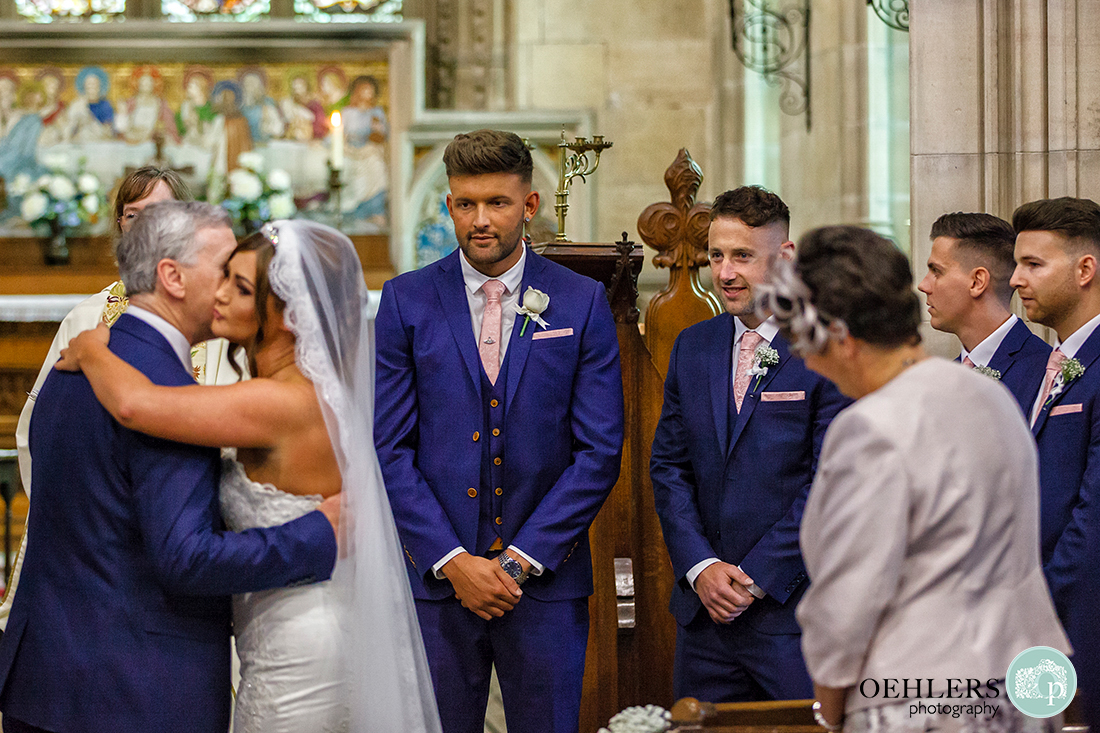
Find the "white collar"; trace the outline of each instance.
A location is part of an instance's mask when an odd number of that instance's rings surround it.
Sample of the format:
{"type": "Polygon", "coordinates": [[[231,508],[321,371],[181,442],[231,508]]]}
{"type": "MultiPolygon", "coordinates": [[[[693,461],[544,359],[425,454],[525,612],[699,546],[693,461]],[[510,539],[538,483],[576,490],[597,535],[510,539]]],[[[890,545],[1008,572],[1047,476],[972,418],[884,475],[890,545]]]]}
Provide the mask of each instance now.
{"type": "Polygon", "coordinates": [[[1004,339],[1015,324],[1019,320],[1015,314],[1010,314],[1006,321],[969,352],[963,346],[960,356],[960,361],[965,360],[968,356],[976,366],[987,366],[999,348],[1004,339]]]}
{"type": "Polygon", "coordinates": [[[156,314],[131,303],[125,312],[132,315],[153,328],[165,338],[184,366],[190,373],[192,369],[191,354],[191,346],[185,336],[175,326],[156,314]]]}
{"type": "Polygon", "coordinates": [[[505,287],[507,293],[513,293],[521,286],[526,256],[526,245],[522,242],[518,245],[522,248],[519,260],[503,274],[497,277],[490,277],[475,269],[469,262],[463,252],[459,251],[459,256],[464,282],[468,290],[472,293],[477,293],[487,280],[494,279],[500,281],[505,287]]]}
{"type": "Polygon", "coordinates": [[[1065,342],[1060,343],[1056,342],[1055,347],[1059,349],[1068,358],[1073,358],[1084,343],[1089,338],[1100,323],[1100,315],[1097,315],[1083,325],[1067,338],[1065,342]]]}
{"type": "Polygon", "coordinates": [[[775,338],[779,331],[778,325],[774,316],[770,316],[754,329],[749,329],[742,321],[740,317],[734,317],[735,327],[735,335],[734,342],[739,342],[743,334],[748,330],[752,330],[762,337],[764,343],[770,344],[775,338]]]}

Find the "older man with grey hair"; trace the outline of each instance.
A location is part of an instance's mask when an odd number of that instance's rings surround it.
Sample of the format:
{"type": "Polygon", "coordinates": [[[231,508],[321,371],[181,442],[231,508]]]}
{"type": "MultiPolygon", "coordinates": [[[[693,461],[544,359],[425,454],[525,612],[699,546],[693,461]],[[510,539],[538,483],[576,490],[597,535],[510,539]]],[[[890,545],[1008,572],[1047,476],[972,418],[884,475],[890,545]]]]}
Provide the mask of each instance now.
{"type": "MultiPolygon", "coordinates": [[[[335,563],[339,499],[327,501],[320,509],[282,526],[234,534],[224,530],[218,507],[219,454],[216,449],[188,446],[136,433],[121,426],[100,406],[83,374],[55,371],[47,378],[37,398],[30,443],[35,467],[23,577],[0,648],[0,707],[5,731],[152,730],[173,733],[225,733],[230,711],[230,595],[327,579],[335,563]]],[[[117,247],[117,259],[131,304],[111,329],[110,349],[159,385],[193,385],[189,346],[209,337],[215,294],[236,243],[223,210],[203,203],[166,202],[148,207],[117,247]]]]}

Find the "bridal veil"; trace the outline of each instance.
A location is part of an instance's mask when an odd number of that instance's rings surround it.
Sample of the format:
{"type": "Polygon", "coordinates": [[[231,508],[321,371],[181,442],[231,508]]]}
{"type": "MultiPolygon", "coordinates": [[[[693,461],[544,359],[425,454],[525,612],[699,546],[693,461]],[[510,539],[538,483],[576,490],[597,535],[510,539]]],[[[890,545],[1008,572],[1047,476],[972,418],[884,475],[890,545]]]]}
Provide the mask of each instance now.
{"type": "Polygon", "coordinates": [[[395,731],[406,733],[439,733],[440,725],[431,679],[404,564],[404,558],[373,445],[374,363],[373,321],[368,316],[368,298],[358,257],[349,239],[333,228],[303,220],[288,220],[265,225],[264,231],[277,250],[269,269],[270,287],[286,304],[284,320],[296,337],[296,361],[302,373],[314,383],[343,479],[340,555],[332,579],[349,608],[345,660],[349,681],[352,733],[395,731]]]}

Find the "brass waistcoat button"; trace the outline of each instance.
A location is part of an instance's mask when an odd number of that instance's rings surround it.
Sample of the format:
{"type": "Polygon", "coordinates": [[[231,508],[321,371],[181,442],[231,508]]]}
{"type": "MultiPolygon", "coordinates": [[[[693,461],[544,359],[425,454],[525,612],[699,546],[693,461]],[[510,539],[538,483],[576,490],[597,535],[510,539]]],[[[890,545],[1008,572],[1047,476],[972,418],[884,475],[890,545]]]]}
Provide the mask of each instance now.
{"type": "Polygon", "coordinates": [[[476,489],[472,487],[468,489],[468,495],[472,498],[476,498],[476,497],[478,493],[476,489]]]}
{"type": "Polygon", "coordinates": [[[497,407],[499,404],[498,400],[494,399],[493,398],[490,402],[491,407],[497,407]]]}
{"type": "Polygon", "coordinates": [[[480,433],[476,430],[473,434],[472,438],[474,442],[478,441],[480,437],[480,433]]]}
{"type": "Polygon", "coordinates": [[[502,518],[498,517],[497,517],[495,521],[497,525],[501,525],[502,523],[502,518]]]}
{"type": "Polygon", "coordinates": [[[500,430],[496,428],[494,428],[491,434],[495,437],[500,435],[500,430]]]}
{"type": "Polygon", "coordinates": [[[495,458],[494,459],[494,464],[498,466],[502,464],[502,459],[499,457],[495,458]]]}
{"type": "Polygon", "coordinates": [[[498,496],[501,496],[503,492],[501,487],[497,487],[495,490],[495,494],[498,496]]]}

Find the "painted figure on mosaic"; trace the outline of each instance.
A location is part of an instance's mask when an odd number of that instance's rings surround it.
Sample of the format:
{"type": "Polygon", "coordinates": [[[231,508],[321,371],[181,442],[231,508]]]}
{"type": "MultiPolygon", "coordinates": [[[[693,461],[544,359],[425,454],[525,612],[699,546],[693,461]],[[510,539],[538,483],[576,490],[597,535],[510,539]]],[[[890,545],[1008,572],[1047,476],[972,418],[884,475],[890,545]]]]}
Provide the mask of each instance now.
{"type": "Polygon", "coordinates": [[[42,130],[38,140],[39,148],[49,147],[60,143],[64,140],[65,126],[65,113],[67,106],[62,97],[65,87],[65,80],[63,72],[59,69],[52,67],[48,67],[38,71],[35,76],[42,89],[43,95],[42,104],[38,111],[42,121],[42,130]]]}
{"type": "Polygon", "coordinates": [[[248,121],[252,140],[256,142],[264,142],[273,138],[282,138],[286,125],[278,106],[268,93],[266,72],[257,67],[249,67],[239,72],[238,79],[243,95],[241,106],[241,112],[248,121]]]}
{"type": "Polygon", "coordinates": [[[0,176],[7,182],[12,182],[18,175],[33,176],[39,172],[36,157],[37,142],[42,126],[41,118],[35,111],[22,108],[18,103],[18,79],[12,70],[1,70],[0,75],[0,176]]]}
{"type": "Polygon", "coordinates": [[[318,86],[325,112],[329,116],[332,112],[342,110],[349,100],[346,74],[339,67],[329,66],[318,71],[318,86]]]}
{"type": "Polygon", "coordinates": [[[286,123],[286,139],[302,142],[323,139],[327,134],[329,126],[324,107],[318,99],[312,95],[308,76],[302,72],[294,72],[289,78],[288,86],[290,93],[281,103],[281,110],[286,123]]]}
{"type": "Polygon", "coordinates": [[[214,107],[216,112],[215,127],[218,147],[214,156],[214,172],[224,174],[238,167],[238,157],[240,153],[250,151],[252,147],[251,127],[247,118],[243,115],[240,105],[242,94],[240,86],[232,81],[220,81],[213,88],[214,107]]]}
{"type": "Polygon", "coordinates": [[[215,147],[216,138],[214,134],[217,113],[212,102],[211,91],[214,84],[214,76],[207,67],[193,66],[185,70],[183,78],[184,97],[177,112],[175,121],[177,130],[184,144],[211,149],[215,147]]]}
{"type": "Polygon", "coordinates": [[[115,111],[107,97],[110,86],[110,80],[105,70],[98,66],[86,66],[76,75],[75,87],[79,96],[69,107],[67,116],[68,122],[65,138],[66,142],[82,143],[109,140],[116,137],[115,120],[115,111]]]}
{"type": "Polygon", "coordinates": [[[134,69],[131,76],[131,86],[133,96],[123,101],[119,107],[116,126],[125,141],[134,144],[151,141],[158,132],[173,143],[179,143],[179,137],[173,114],[163,96],[164,83],[160,72],[155,66],[139,66],[134,69]]]}
{"type": "Polygon", "coordinates": [[[349,94],[349,103],[342,111],[344,132],[347,144],[346,196],[343,208],[357,218],[378,221],[385,215],[388,176],[385,158],[385,144],[388,137],[388,124],[384,110],[378,104],[378,81],[372,76],[360,76],[353,80],[349,94]]]}

